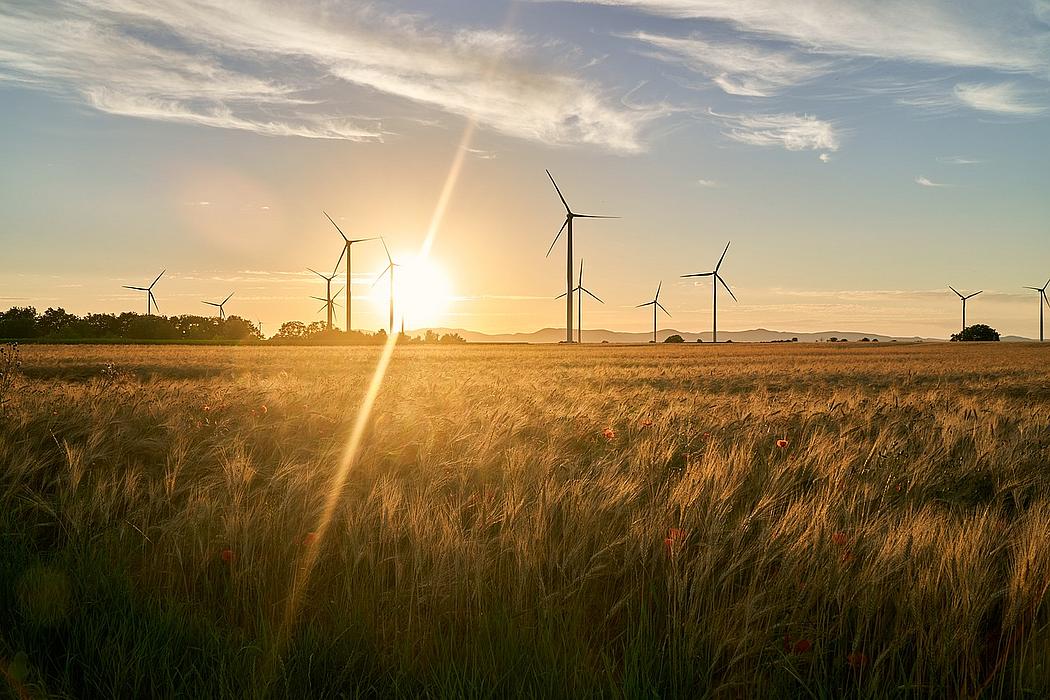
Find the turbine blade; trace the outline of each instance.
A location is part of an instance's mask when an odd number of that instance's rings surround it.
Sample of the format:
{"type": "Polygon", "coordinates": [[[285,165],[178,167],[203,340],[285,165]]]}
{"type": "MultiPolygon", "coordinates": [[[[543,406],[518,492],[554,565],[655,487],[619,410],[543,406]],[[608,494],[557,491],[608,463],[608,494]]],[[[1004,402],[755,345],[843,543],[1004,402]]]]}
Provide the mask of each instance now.
{"type": "Polygon", "coordinates": [[[328,309],[328,303],[326,300],[325,303],[320,308],[317,313],[319,313],[328,309]]]}
{"type": "Polygon", "coordinates": [[[546,253],[545,257],[549,257],[550,254],[558,240],[559,240],[560,236],[567,226],[569,221],[568,216],[563,223],[551,245],[546,253]]]}
{"type": "Polygon", "coordinates": [[[950,285],[948,285],[948,288],[952,290],[955,293],[961,298],[963,298],[963,295],[950,285]]]}
{"type": "Polygon", "coordinates": [[[369,238],[356,239],[352,239],[347,242],[352,245],[352,244],[371,241],[380,239],[377,237],[367,237],[369,238]]]}
{"type": "Polygon", "coordinates": [[[332,278],[334,278],[337,276],[340,265],[346,252],[346,247],[344,246],[341,250],[338,260],[333,269],[332,278]]]}
{"type": "Polygon", "coordinates": [[[734,301],[738,301],[735,295],[724,280],[720,276],[716,274],[715,276],[716,278],[730,294],[734,301]]]}
{"type": "Polygon", "coordinates": [[[222,303],[223,305],[229,301],[232,296],[234,296],[235,292],[231,292],[228,296],[222,303]]]}
{"type": "Polygon", "coordinates": [[[657,302],[657,305],[669,318],[671,315],[662,305],[657,302]]]}
{"type": "Polygon", "coordinates": [[[561,191],[549,170],[545,170],[547,174],[555,188],[566,210],[567,214],[572,214],[571,210],[561,191]]]}
{"type": "Polygon", "coordinates": [[[159,310],[159,305],[156,300],[156,299],[151,290],[147,290],[148,294],[152,301],[153,306],[158,312],[159,310]]]}
{"type": "Polygon", "coordinates": [[[715,271],[716,273],[720,269],[720,265],[721,265],[727,253],[729,247],[732,241],[728,242],[727,241],[727,245],[724,250],[716,266],[715,271]]]}
{"type": "Polygon", "coordinates": [[[1040,292],[1044,291],[1040,288],[1038,288],[1030,286],[1025,286],[1024,288],[1039,292],[1040,292]]]}
{"type": "Polygon", "coordinates": [[[1042,289],[1045,291],[1048,286],[1050,286],[1050,279],[1048,279],[1047,283],[1044,285],[1042,289]]]}
{"type": "Polygon", "coordinates": [[[341,229],[327,213],[323,211],[323,213],[337,230],[346,243],[352,242],[349,240],[341,229]]]}
{"type": "Polygon", "coordinates": [[[141,291],[149,291],[147,288],[135,286],[122,285],[123,289],[124,288],[141,291]]]}
{"type": "Polygon", "coordinates": [[[966,297],[968,299],[976,296],[984,292],[982,290],[971,294],[966,297]]]}
{"type": "Polygon", "coordinates": [[[321,273],[311,268],[307,268],[308,270],[309,271],[317,275],[323,279],[327,279],[327,277],[321,273]]]}
{"type": "Polygon", "coordinates": [[[345,290],[345,286],[344,286],[332,296],[333,301],[345,290]]]}
{"type": "Polygon", "coordinates": [[[166,269],[161,272],[149,286],[149,289],[153,289],[152,288],[166,272],[166,269]]]}
{"type": "Polygon", "coordinates": [[[647,302],[638,305],[637,304],[635,308],[641,308],[647,306],[652,305],[656,302],[647,302]]]}
{"type": "Polygon", "coordinates": [[[310,296],[309,298],[321,301],[327,303],[327,299],[315,296],[310,296]]]}
{"type": "Polygon", "coordinates": [[[623,217],[617,216],[594,215],[584,214],[573,214],[574,218],[604,219],[619,219],[623,217]]]}
{"type": "MultiPolygon", "coordinates": [[[[555,299],[560,299],[565,297],[567,293],[563,293],[555,297],[555,299]]],[[[575,291],[574,289],[573,291],[575,291]]]]}
{"type": "Polygon", "coordinates": [[[658,287],[654,301],[658,301],[659,297],[662,287],[662,280],[658,285],[658,287]]]}
{"type": "Polygon", "coordinates": [[[202,301],[204,304],[213,306],[214,307],[220,307],[221,305],[217,303],[206,301],[202,301]]]}
{"type": "Polygon", "coordinates": [[[711,276],[715,274],[714,272],[707,272],[705,273],[695,273],[683,275],[679,277],[683,278],[702,277],[711,276]]]}
{"type": "Polygon", "coordinates": [[[392,269],[393,265],[392,263],[389,263],[387,267],[379,274],[371,286],[373,289],[377,283],[392,269]]]}
{"type": "Polygon", "coordinates": [[[381,236],[380,235],[380,239],[383,245],[389,263],[393,265],[393,261],[388,247],[385,241],[385,237],[381,236]]]}
{"type": "Polygon", "coordinates": [[[603,304],[604,304],[604,301],[585,288],[581,290],[597,301],[603,304]]]}

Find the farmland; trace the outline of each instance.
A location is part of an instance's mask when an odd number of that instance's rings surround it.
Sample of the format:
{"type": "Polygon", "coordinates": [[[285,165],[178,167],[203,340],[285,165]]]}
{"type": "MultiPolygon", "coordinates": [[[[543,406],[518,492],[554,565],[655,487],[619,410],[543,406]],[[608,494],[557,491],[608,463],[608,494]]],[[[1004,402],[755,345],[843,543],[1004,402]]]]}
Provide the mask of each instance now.
{"type": "Polygon", "coordinates": [[[1050,685],[1050,352],[1034,344],[790,345],[654,347],[409,347],[396,349],[355,453],[345,450],[380,352],[380,348],[25,346],[0,387],[0,681],[27,696],[537,696],[1047,696],[1050,685]],[[331,520],[319,526],[329,496],[334,507],[331,520]],[[334,478],[348,456],[346,479],[334,478]]]}

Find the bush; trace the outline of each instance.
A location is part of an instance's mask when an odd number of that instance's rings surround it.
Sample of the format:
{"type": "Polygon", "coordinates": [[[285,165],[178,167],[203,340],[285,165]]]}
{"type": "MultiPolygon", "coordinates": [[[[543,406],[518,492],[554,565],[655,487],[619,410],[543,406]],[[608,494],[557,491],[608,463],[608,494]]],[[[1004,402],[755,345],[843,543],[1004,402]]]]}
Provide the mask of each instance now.
{"type": "Polygon", "coordinates": [[[666,338],[663,342],[666,343],[683,343],[685,342],[682,336],[677,334],[672,334],[666,338]]]}
{"type": "Polygon", "coordinates": [[[960,333],[951,335],[951,341],[955,342],[960,341],[964,342],[975,341],[986,341],[995,342],[1000,341],[1000,335],[996,330],[984,324],[977,324],[964,328],[960,333]]]}

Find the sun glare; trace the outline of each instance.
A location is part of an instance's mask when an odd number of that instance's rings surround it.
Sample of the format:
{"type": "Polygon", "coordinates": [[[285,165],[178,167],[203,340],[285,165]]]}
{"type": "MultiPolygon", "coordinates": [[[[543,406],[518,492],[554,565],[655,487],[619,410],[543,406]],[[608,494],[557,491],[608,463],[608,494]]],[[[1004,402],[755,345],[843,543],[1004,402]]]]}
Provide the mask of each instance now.
{"type": "MultiPolygon", "coordinates": [[[[395,329],[400,329],[402,321],[406,330],[411,330],[442,325],[453,298],[452,283],[444,268],[436,261],[427,257],[419,256],[396,267],[394,287],[394,317],[395,329]]],[[[389,306],[389,279],[383,279],[375,287],[370,299],[377,313],[383,318],[387,317],[389,306]]]]}

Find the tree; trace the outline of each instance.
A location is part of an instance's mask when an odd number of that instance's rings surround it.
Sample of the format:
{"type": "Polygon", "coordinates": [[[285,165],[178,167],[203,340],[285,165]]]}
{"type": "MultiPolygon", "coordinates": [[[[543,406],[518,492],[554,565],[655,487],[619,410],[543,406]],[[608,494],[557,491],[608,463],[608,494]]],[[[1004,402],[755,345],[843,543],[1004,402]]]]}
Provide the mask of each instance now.
{"type": "Polygon", "coordinates": [[[466,343],[465,339],[457,333],[447,333],[441,336],[440,343],[445,344],[453,344],[466,343]]]}
{"type": "Polygon", "coordinates": [[[278,340],[301,339],[305,337],[307,333],[307,327],[302,321],[288,321],[283,323],[273,338],[278,340]]]}
{"type": "Polygon", "coordinates": [[[975,324],[964,329],[959,333],[951,335],[951,341],[955,342],[960,341],[964,342],[979,341],[1000,341],[1000,335],[996,330],[984,324],[975,324]]]}
{"type": "Polygon", "coordinates": [[[672,334],[666,338],[663,342],[666,343],[684,343],[684,340],[682,336],[677,334],[672,334]]]}
{"type": "Polygon", "coordinates": [[[31,338],[38,336],[37,321],[37,313],[35,307],[14,307],[5,312],[0,312],[0,338],[15,339],[31,338]]]}

